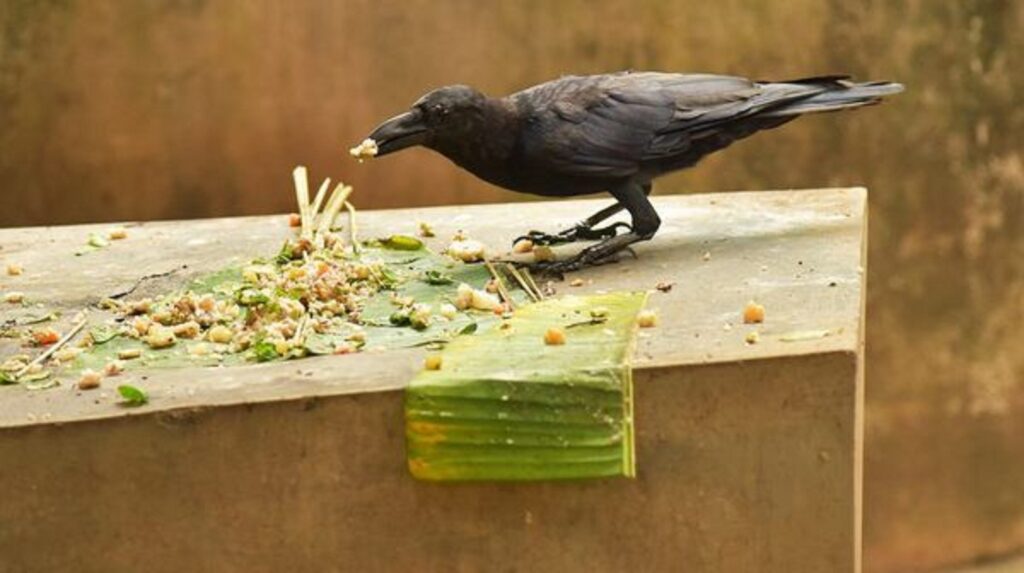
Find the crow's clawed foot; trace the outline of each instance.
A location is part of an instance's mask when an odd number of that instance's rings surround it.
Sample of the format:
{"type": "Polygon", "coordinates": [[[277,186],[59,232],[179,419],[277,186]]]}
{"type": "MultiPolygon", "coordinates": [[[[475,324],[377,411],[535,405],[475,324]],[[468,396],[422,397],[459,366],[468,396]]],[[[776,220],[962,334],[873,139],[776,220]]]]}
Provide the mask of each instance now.
{"type": "Polygon", "coordinates": [[[531,271],[540,274],[554,275],[560,277],[566,273],[580,270],[585,268],[618,262],[625,253],[637,258],[634,250],[627,246],[617,246],[610,248],[605,242],[583,250],[575,256],[559,261],[550,261],[540,262],[529,265],[531,271]]]}
{"type": "Polygon", "coordinates": [[[538,231],[530,231],[525,235],[515,238],[513,245],[527,239],[535,245],[553,245],[569,243],[584,240],[601,240],[615,237],[621,228],[628,232],[633,228],[626,222],[617,222],[604,227],[596,228],[581,224],[555,234],[551,234],[538,231]]]}

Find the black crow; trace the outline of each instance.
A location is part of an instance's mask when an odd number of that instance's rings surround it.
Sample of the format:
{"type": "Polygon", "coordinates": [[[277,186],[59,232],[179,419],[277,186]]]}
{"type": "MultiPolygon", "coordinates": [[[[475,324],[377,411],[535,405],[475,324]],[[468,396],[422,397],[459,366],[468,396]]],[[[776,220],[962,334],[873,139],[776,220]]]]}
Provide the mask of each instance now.
{"type": "Polygon", "coordinates": [[[554,234],[531,231],[526,237],[539,244],[602,239],[570,259],[542,264],[547,270],[561,272],[610,261],[633,243],[653,238],[661,222],[648,198],[653,178],[694,165],[702,158],[760,130],[777,127],[803,114],[867,106],[903,89],[900,84],[884,82],[854,83],[844,76],[826,76],[779,82],[762,82],[732,76],[643,72],[625,72],[599,75],[563,77],[502,98],[491,98],[464,84],[444,87],[424,95],[406,112],[382,123],[367,137],[377,142],[376,155],[385,155],[417,144],[435,150],[480,178],[510,190],[544,196],[567,197],[607,191],[618,201],[570,228],[554,234]],[[597,229],[597,224],[624,209],[631,214],[632,224],[618,223],[597,229]]]}

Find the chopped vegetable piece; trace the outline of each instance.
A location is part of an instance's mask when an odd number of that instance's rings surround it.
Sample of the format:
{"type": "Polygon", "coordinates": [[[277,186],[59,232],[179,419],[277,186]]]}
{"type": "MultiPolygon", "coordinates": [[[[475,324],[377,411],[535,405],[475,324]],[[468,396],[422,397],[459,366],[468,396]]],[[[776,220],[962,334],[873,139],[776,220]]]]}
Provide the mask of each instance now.
{"type": "Polygon", "coordinates": [[[301,227],[301,216],[297,213],[290,213],[288,219],[289,227],[296,228],[301,227]]]}
{"type": "Polygon", "coordinates": [[[650,328],[657,325],[657,314],[651,310],[642,310],[637,315],[637,324],[642,328],[650,328]]]}
{"type": "Polygon", "coordinates": [[[119,374],[123,371],[125,367],[125,363],[121,360],[112,360],[107,363],[104,368],[104,374],[107,376],[114,376],[119,374]]]}
{"type": "Polygon", "coordinates": [[[531,252],[534,248],[534,244],[531,240],[527,239],[522,239],[514,243],[512,252],[521,254],[531,252]]]}
{"type": "Polygon", "coordinates": [[[409,314],[409,322],[412,327],[417,330],[423,330],[429,327],[431,318],[431,309],[429,304],[415,304],[409,314]]]}
{"type": "Polygon", "coordinates": [[[142,350],[138,348],[128,349],[120,350],[117,355],[119,360],[131,360],[139,358],[142,356],[142,350]]]}
{"type": "Polygon", "coordinates": [[[424,363],[425,370],[440,370],[442,366],[442,356],[435,354],[426,356],[424,363]]]}
{"type": "Polygon", "coordinates": [[[13,263],[7,264],[6,270],[7,274],[11,276],[17,276],[23,274],[23,267],[19,264],[13,263]]]}
{"type": "Polygon", "coordinates": [[[744,323],[750,324],[763,322],[765,318],[765,307],[752,301],[748,302],[743,312],[743,317],[744,323]]]}
{"type": "Polygon", "coordinates": [[[458,311],[455,306],[449,303],[444,303],[440,305],[439,313],[444,319],[451,320],[457,317],[458,311]]]}
{"type": "Polygon", "coordinates": [[[381,242],[384,247],[391,249],[398,250],[415,251],[423,248],[423,242],[418,239],[417,238],[405,235],[392,235],[381,242]]]}
{"type": "Polygon", "coordinates": [[[584,285],[584,280],[580,278],[576,278],[571,281],[570,280],[569,286],[574,287],[579,287],[584,285]]]}
{"type": "Polygon", "coordinates": [[[159,326],[155,326],[150,328],[145,340],[146,344],[155,349],[167,348],[176,344],[176,337],[173,331],[169,328],[159,326]]]}
{"type": "Polygon", "coordinates": [[[89,235],[87,242],[88,245],[95,248],[103,248],[108,246],[109,244],[108,240],[101,236],[94,233],[89,235]]]}
{"type": "Polygon", "coordinates": [[[99,387],[102,379],[102,374],[89,369],[85,369],[81,374],[77,382],[77,387],[82,390],[94,389],[99,387]]]}
{"type": "Polygon", "coordinates": [[[261,341],[254,345],[253,349],[257,362],[264,362],[274,360],[279,357],[275,343],[268,341],[261,341]]]}
{"type": "Polygon", "coordinates": [[[467,284],[463,283],[459,285],[455,302],[455,306],[460,309],[472,309],[493,311],[502,308],[501,301],[495,296],[486,292],[475,289],[467,284]]]}
{"type": "Polygon", "coordinates": [[[534,261],[539,262],[544,262],[555,261],[556,257],[553,251],[549,246],[541,245],[533,248],[534,261]]]}
{"type": "Polygon", "coordinates": [[[430,238],[435,237],[435,233],[431,225],[426,222],[419,222],[418,227],[420,236],[426,238],[430,238]]]}
{"type": "Polygon", "coordinates": [[[455,240],[449,244],[445,251],[450,256],[463,262],[476,262],[485,259],[486,250],[484,244],[479,241],[471,239],[463,239],[461,240],[455,240]]]}
{"type": "Polygon", "coordinates": [[[234,336],[234,332],[229,327],[222,325],[216,325],[211,328],[208,333],[208,337],[211,342],[223,344],[230,343],[234,336]]]}
{"type": "Polygon", "coordinates": [[[16,291],[12,291],[5,293],[4,298],[5,303],[15,304],[22,303],[24,300],[24,293],[16,291]]]}
{"type": "Polygon", "coordinates": [[[757,343],[760,337],[758,331],[753,331],[748,333],[745,337],[745,342],[752,345],[757,343]]]}
{"type": "Polygon", "coordinates": [[[69,362],[75,359],[78,355],[82,353],[84,349],[71,347],[66,347],[56,351],[53,355],[54,358],[62,362],[69,362]]]}
{"type": "Polygon", "coordinates": [[[0,370],[7,372],[17,372],[25,368],[28,358],[17,357],[13,357],[4,361],[0,366],[0,370]]]}
{"type": "Polygon", "coordinates": [[[108,238],[111,240],[122,240],[128,237],[127,230],[123,228],[117,228],[109,231],[108,238]]]}
{"type": "Polygon", "coordinates": [[[48,345],[56,343],[60,338],[60,334],[55,330],[51,328],[45,328],[43,329],[35,330],[32,335],[34,342],[39,345],[48,345]]]}
{"type": "Polygon", "coordinates": [[[566,334],[563,329],[556,327],[549,327],[544,334],[544,342],[548,345],[563,345],[566,341],[566,334]]]}

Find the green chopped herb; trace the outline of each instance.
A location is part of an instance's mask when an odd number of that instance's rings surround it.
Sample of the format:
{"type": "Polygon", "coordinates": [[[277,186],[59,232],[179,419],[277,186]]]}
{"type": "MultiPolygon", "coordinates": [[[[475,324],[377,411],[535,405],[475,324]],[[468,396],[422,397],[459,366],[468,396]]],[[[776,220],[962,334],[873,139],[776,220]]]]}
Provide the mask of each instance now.
{"type": "Polygon", "coordinates": [[[452,284],[453,280],[450,276],[435,269],[429,269],[424,274],[424,282],[431,285],[445,285],[452,284]]]}
{"type": "Polygon", "coordinates": [[[269,296],[256,288],[248,287],[243,287],[236,292],[236,301],[243,306],[254,306],[266,303],[270,301],[269,296]]]}
{"type": "Polygon", "coordinates": [[[385,247],[392,250],[413,251],[422,249],[424,246],[423,242],[418,239],[417,238],[405,235],[392,235],[380,243],[385,247]]]}
{"type": "Polygon", "coordinates": [[[265,362],[274,360],[279,357],[275,344],[265,340],[256,343],[253,347],[255,357],[258,362],[265,362]]]}

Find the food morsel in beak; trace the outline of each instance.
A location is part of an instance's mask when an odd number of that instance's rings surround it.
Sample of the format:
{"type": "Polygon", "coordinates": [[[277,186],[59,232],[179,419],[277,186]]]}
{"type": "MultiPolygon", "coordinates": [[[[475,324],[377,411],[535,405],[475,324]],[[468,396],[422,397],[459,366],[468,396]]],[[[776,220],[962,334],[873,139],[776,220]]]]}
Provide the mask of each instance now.
{"type": "Polygon", "coordinates": [[[378,152],[378,146],[376,141],[370,137],[362,141],[358,146],[354,147],[349,150],[350,155],[362,161],[362,160],[372,158],[376,156],[378,152]]]}

